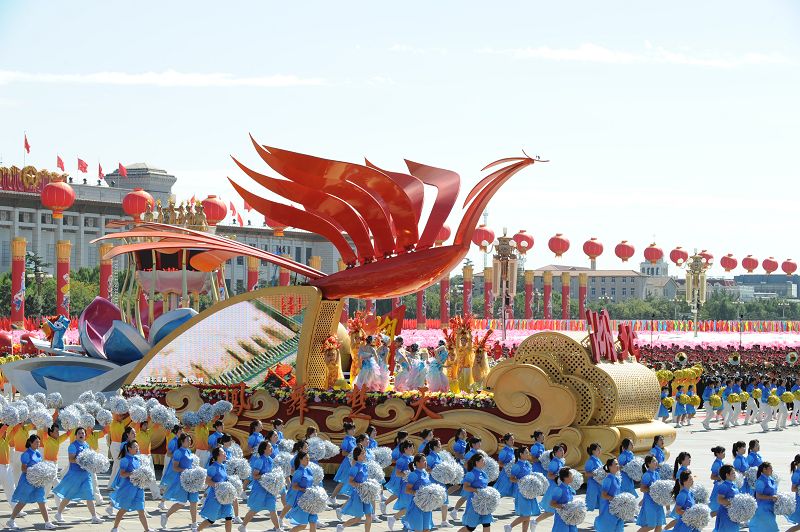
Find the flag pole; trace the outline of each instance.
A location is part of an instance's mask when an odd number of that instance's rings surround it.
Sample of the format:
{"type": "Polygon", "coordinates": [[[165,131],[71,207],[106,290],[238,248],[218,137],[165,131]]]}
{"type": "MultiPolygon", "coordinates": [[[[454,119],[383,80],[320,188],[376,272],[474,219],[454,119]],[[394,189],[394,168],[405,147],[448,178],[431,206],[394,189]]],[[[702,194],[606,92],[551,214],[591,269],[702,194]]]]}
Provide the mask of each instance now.
{"type": "Polygon", "coordinates": [[[23,148],[23,168],[25,168],[26,164],[26,155],[27,149],[26,151],[25,143],[27,143],[26,130],[24,130],[24,140],[25,142],[23,148]]]}

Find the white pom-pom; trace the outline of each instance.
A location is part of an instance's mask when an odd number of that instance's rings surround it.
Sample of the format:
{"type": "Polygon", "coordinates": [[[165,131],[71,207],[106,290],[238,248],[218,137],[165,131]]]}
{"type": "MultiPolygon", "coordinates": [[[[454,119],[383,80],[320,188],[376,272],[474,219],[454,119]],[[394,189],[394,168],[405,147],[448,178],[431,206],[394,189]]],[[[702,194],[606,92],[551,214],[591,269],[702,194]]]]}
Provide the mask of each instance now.
{"type": "Polygon", "coordinates": [[[324,440],[325,449],[326,449],[325,455],[325,459],[329,459],[338,456],[340,453],[340,449],[337,445],[330,441],[324,440]]]}
{"type": "Polygon", "coordinates": [[[584,478],[581,473],[574,469],[570,469],[572,476],[572,481],[570,485],[575,492],[578,492],[584,482],[584,478]]]}
{"type": "Polygon", "coordinates": [[[160,403],[157,398],[149,398],[145,403],[145,407],[147,408],[148,412],[150,411],[157,406],[161,404],[160,403]]]}
{"type": "Polygon", "coordinates": [[[212,409],[214,417],[220,417],[225,415],[233,410],[233,405],[228,401],[224,400],[220,400],[212,405],[212,409]]]}
{"type": "Polygon", "coordinates": [[[97,452],[90,449],[85,449],[76,457],[76,463],[83,469],[91,473],[100,474],[105,473],[110,468],[110,462],[107,457],[97,452]]]}
{"type": "Polygon", "coordinates": [[[52,409],[58,409],[63,407],[63,399],[61,394],[57,392],[52,393],[48,394],[46,401],[47,408],[52,409]]]}
{"type": "Polygon", "coordinates": [[[440,509],[444,504],[447,494],[446,490],[443,486],[436,484],[430,484],[420,488],[414,495],[414,503],[422,512],[431,512],[440,509]]]}
{"type": "Polygon", "coordinates": [[[207,424],[211,422],[214,417],[214,410],[211,404],[205,403],[198,409],[197,413],[200,419],[203,424],[207,424]]]}
{"type": "Polygon", "coordinates": [[[129,477],[131,483],[138,488],[145,489],[152,485],[155,482],[156,478],[154,471],[148,466],[143,465],[132,472],[129,477]]]}
{"type": "Polygon", "coordinates": [[[780,492],[776,494],[777,499],[774,504],[774,513],[777,515],[791,515],[795,513],[796,509],[796,498],[795,494],[791,493],[780,492]]]}
{"type": "Polygon", "coordinates": [[[543,496],[546,491],[548,486],[547,479],[540,473],[535,473],[526,476],[518,480],[518,489],[523,498],[530,500],[543,496]]]}
{"type": "Polygon", "coordinates": [[[82,413],[74,405],[70,405],[60,411],[58,417],[62,427],[65,430],[73,430],[79,427],[80,425],[82,413]]]}
{"type": "Polygon", "coordinates": [[[248,479],[251,475],[252,469],[247,460],[240,458],[232,458],[226,462],[227,470],[229,476],[235,476],[243,480],[248,479]]]}
{"type": "Polygon", "coordinates": [[[383,468],[376,461],[372,460],[366,460],[367,470],[367,477],[381,484],[385,481],[385,473],[383,468]]]}
{"type": "Polygon", "coordinates": [[[108,399],[106,395],[100,392],[96,392],[95,394],[94,392],[94,400],[100,404],[101,406],[105,408],[107,403],[108,399]]]}
{"type": "Polygon", "coordinates": [[[650,485],[649,492],[650,496],[657,505],[666,507],[667,506],[671,506],[674,502],[672,491],[675,483],[669,480],[659,480],[654,482],[650,485]]]}
{"type": "Polygon", "coordinates": [[[639,456],[635,457],[629,462],[623,466],[622,471],[626,473],[631,480],[635,482],[640,482],[643,476],[642,467],[645,461],[639,456]]]}
{"type": "Polygon", "coordinates": [[[735,472],[734,484],[740,489],[744,484],[745,478],[743,474],[738,471],[735,472]]]}
{"type": "Polygon", "coordinates": [[[85,414],[88,413],[84,403],[73,403],[71,406],[81,414],[85,414]]]}
{"type": "Polygon", "coordinates": [[[90,401],[95,401],[95,394],[93,391],[89,390],[84,392],[83,392],[78,396],[78,400],[77,401],[81,403],[86,403],[90,401]]]}
{"type": "Polygon", "coordinates": [[[390,466],[392,462],[392,449],[385,447],[378,447],[373,450],[373,456],[375,461],[379,463],[381,467],[385,468],[390,466]]]}
{"type": "Polygon", "coordinates": [[[356,484],[356,489],[361,500],[365,503],[374,505],[379,498],[383,490],[382,486],[373,479],[369,479],[361,483],[356,484]]]}
{"type": "Polygon", "coordinates": [[[437,453],[440,458],[445,462],[452,463],[457,463],[456,459],[455,458],[449,451],[445,450],[442,450],[437,453]]]}
{"type": "Polygon", "coordinates": [[[674,468],[668,463],[665,462],[660,464],[658,469],[660,480],[674,480],[674,468]]]}
{"type": "Polygon", "coordinates": [[[459,466],[457,464],[445,461],[441,461],[431,470],[431,477],[437,482],[446,485],[458,484],[457,477],[459,469],[463,480],[463,469],[459,466]]]}
{"type": "Polygon", "coordinates": [[[302,510],[312,515],[317,515],[323,512],[327,509],[328,495],[324,488],[320,486],[312,486],[314,487],[307,488],[303,494],[298,498],[297,503],[302,510]]]}
{"type": "Polygon", "coordinates": [[[214,488],[215,496],[220,505],[232,505],[238,496],[236,488],[230,481],[224,481],[216,484],[214,488]]]}
{"type": "Polygon", "coordinates": [[[492,515],[498,506],[501,498],[500,494],[494,487],[487,487],[476,490],[472,498],[473,509],[480,515],[492,515]]]}
{"type": "Polygon", "coordinates": [[[114,414],[118,414],[122,415],[127,413],[129,408],[128,402],[121,396],[113,396],[107,401],[107,406],[114,414]]]}
{"type": "Polygon", "coordinates": [[[205,469],[200,467],[192,467],[181,472],[180,477],[181,486],[186,491],[190,493],[196,493],[204,490],[207,473],[205,469]]]}
{"type": "Polygon", "coordinates": [[[563,505],[560,509],[556,510],[563,521],[570,526],[576,526],[581,524],[585,520],[587,509],[584,501],[582,500],[573,499],[573,500],[563,505]]]}
{"type": "Polygon", "coordinates": [[[749,486],[754,487],[757,479],[758,467],[751,467],[745,471],[744,476],[749,486]]]}
{"type": "Polygon", "coordinates": [[[278,448],[279,452],[291,453],[295,444],[295,440],[289,439],[283,439],[278,442],[278,448]]]}
{"type": "Polygon", "coordinates": [[[11,426],[19,424],[22,420],[20,418],[19,413],[16,408],[15,408],[9,404],[3,407],[0,411],[0,423],[11,426]]]}
{"type": "Polygon", "coordinates": [[[129,415],[132,422],[137,423],[142,423],[148,420],[148,411],[142,406],[135,405],[131,405],[129,409],[129,415]]]}
{"type": "Polygon", "coordinates": [[[22,422],[26,421],[29,417],[30,413],[30,408],[26,401],[15,401],[11,403],[11,407],[15,408],[17,410],[19,417],[22,422]]]}
{"type": "Polygon", "coordinates": [[[709,490],[704,484],[694,483],[690,491],[694,496],[696,503],[703,504],[708,504],[710,499],[710,494],[709,490]]]}
{"type": "Polygon", "coordinates": [[[242,480],[238,477],[234,476],[228,476],[228,480],[234,487],[238,496],[244,495],[244,489],[242,480]]]}
{"type": "Polygon", "coordinates": [[[483,470],[486,474],[490,483],[495,481],[499,476],[500,470],[499,465],[496,460],[490,457],[483,451],[479,451],[484,455],[484,465],[483,470]]]}
{"type": "Polygon", "coordinates": [[[199,455],[198,457],[196,454],[192,454],[191,457],[191,467],[201,467],[199,455]]]}
{"type": "Polygon", "coordinates": [[[612,498],[609,504],[609,510],[611,514],[625,522],[630,522],[636,519],[638,512],[638,501],[636,497],[629,493],[620,493],[612,498]]]}
{"type": "Polygon", "coordinates": [[[286,481],[282,471],[278,469],[275,469],[262,475],[259,480],[260,484],[267,492],[276,497],[280,495],[286,486],[286,481]]]}
{"type": "Polygon", "coordinates": [[[710,523],[711,517],[711,509],[705,504],[701,503],[697,503],[683,513],[681,520],[685,525],[694,530],[703,530],[710,523]]]}
{"type": "Polygon", "coordinates": [[[169,429],[171,429],[177,422],[176,414],[174,409],[166,407],[163,405],[157,405],[150,410],[149,415],[153,423],[169,429]]]}
{"type": "Polygon", "coordinates": [[[38,392],[33,394],[33,399],[38,403],[43,406],[46,406],[47,402],[47,398],[45,394],[40,392],[38,392]]]}
{"type": "Polygon", "coordinates": [[[546,450],[540,455],[539,459],[539,463],[546,472],[548,469],[548,467],[551,460],[550,455],[550,451],[546,450]]]}
{"type": "Polygon", "coordinates": [[[322,485],[325,476],[324,471],[321,466],[313,462],[309,462],[307,469],[312,472],[313,482],[314,485],[322,485]]]}
{"type": "Polygon", "coordinates": [[[47,411],[42,409],[38,409],[33,411],[30,415],[31,422],[33,423],[37,430],[48,430],[53,423],[52,415],[47,411]]]}
{"type": "Polygon", "coordinates": [[[326,458],[326,452],[325,441],[318,437],[313,437],[307,440],[309,457],[312,462],[318,462],[326,458]]]}
{"type": "Polygon", "coordinates": [[[593,479],[597,482],[602,485],[603,480],[607,477],[609,473],[602,467],[598,467],[592,471],[593,475],[593,479]]]}
{"type": "Polygon", "coordinates": [[[43,487],[51,484],[57,479],[58,468],[56,464],[49,462],[42,461],[28,468],[26,472],[26,477],[28,482],[35,487],[43,487]]]}
{"type": "Polygon", "coordinates": [[[101,426],[104,427],[110,424],[113,420],[113,415],[110,410],[105,409],[101,409],[95,415],[97,423],[101,426]]]}
{"type": "Polygon", "coordinates": [[[279,468],[283,473],[285,477],[291,476],[292,466],[292,456],[288,453],[282,452],[277,454],[273,462],[274,467],[279,468]]]}
{"type": "Polygon", "coordinates": [[[731,520],[737,523],[742,524],[749,522],[755,514],[757,508],[757,504],[755,498],[746,494],[738,494],[734,496],[728,509],[728,515],[731,520]]]}
{"type": "Polygon", "coordinates": [[[80,428],[84,428],[88,431],[93,430],[95,425],[95,419],[93,415],[88,413],[80,415],[80,428]]]}
{"type": "Polygon", "coordinates": [[[83,402],[85,410],[86,408],[87,413],[94,415],[95,414],[102,408],[100,404],[93,400],[88,402],[84,403],[83,402]]]}
{"type": "Polygon", "coordinates": [[[187,411],[182,416],[182,424],[188,428],[192,428],[198,426],[201,422],[197,412],[187,411]]]}
{"type": "Polygon", "coordinates": [[[146,409],[146,403],[144,399],[140,396],[136,395],[129,397],[128,400],[129,406],[136,406],[141,407],[146,409]]]}
{"type": "Polygon", "coordinates": [[[242,448],[234,441],[229,448],[231,455],[232,458],[243,458],[244,454],[242,448]]]}

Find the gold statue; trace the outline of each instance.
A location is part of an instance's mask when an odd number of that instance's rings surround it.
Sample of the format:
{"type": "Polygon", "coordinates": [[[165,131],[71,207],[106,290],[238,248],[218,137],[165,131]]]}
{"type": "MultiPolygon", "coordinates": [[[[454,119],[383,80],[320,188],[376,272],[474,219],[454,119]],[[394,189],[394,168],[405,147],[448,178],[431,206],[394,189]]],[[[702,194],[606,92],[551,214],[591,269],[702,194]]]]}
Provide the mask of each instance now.
{"type": "Polygon", "coordinates": [[[157,222],[160,224],[164,224],[165,222],[164,210],[162,206],[161,199],[157,200],[157,213],[158,211],[157,222]]]}
{"type": "Polygon", "coordinates": [[[172,225],[174,225],[176,220],[175,203],[173,199],[170,199],[167,206],[166,210],[165,219],[165,223],[172,225]]]}
{"type": "Polygon", "coordinates": [[[348,335],[350,339],[351,364],[350,373],[350,380],[351,384],[355,382],[359,372],[361,364],[359,354],[359,349],[366,344],[366,339],[367,335],[365,329],[365,321],[362,313],[358,311],[353,318],[348,319],[348,335]]]}
{"type": "Polygon", "coordinates": [[[198,201],[195,205],[194,225],[200,230],[204,230],[208,229],[207,221],[204,213],[204,209],[202,203],[198,201]]]}
{"type": "Polygon", "coordinates": [[[469,391],[473,383],[472,374],[472,367],[474,359],[472,332],[472,317],[468,315],[465,317],[458,316],[450,320],[450,324],[453,331],[455,342],[455,350],[456,362],[458,369],[458,386],[461,391],[469,391]]]}
{"type": "Polygon", "coordinates": [[[322,346],[323,356],[326,368],[326,387],[330,390],[334,389],[339,378],[340,368],[340,351],[339,353],[340,344],[336,335],[330,335],[325,341],[322,346]]]}
{"type": "Polygon", "coordinates": [[[490,369],[488,359],[486,344],[488,339],[494,331],[489,328],[481,339],[479,334],[475,336],[474,343],[475,347],[474,358],[472,367],[473,391],[479,391],[483,388],[490,369]]]}
{"type": "Polygon", "coordinates": [[[181,226],[183,226],[185,222],[184,211],[184,204],[182,203],[177,207],[176,212],[175,224],[181,226]]]}
{"type": "Polygon", "coordinates": [[[144,221],[147,222],[153,222],[154,218],[153,207],[149,201],[146,206],[146,210],[143,216],[144,221]]]}

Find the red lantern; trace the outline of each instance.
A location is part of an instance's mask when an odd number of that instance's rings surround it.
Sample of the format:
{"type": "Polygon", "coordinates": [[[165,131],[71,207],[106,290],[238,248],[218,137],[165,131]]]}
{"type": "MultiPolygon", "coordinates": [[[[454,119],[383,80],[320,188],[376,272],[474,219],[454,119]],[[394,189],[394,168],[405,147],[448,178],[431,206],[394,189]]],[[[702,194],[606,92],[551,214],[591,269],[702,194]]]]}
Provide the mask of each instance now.
{"type": "Polygon", "coordinates": [[[615,248],[615,253],[624,263],[633,256],[635,252],[635,250],[633,246],[627,243],[627,240],[623,240],[622,242],[618,244],[615,248]]]}
{"type": "Polygon", "coordinates": [[[762,266],[768,275],[772,273],[778,269],[778,262],[772,257],[767,258],[762,261],[762,266]]]}
{"type": "Polygon", "coordinates": [[[759,263],[757,259],[751,255],[747,255],[742,261],[742,265],[745,270],[749,273],[753,273],[754,270],[758,267],[759,263]]]}
{"type": "Polygon", "coordinates": [[[534,239],[531,235],[527,234],[525,230],[521,230],[512,237],[512,238],[515,243],[518,250],[520,254],[525,255],[528,250],[532,249],[534,243],[534,239]]]}
{"type": "Polygon", "coordinates": [[[122,204],[124,212],[133,218],[135,222],[139,222],[141,219],[141,215],[145,213],[148,205],[153,208],[155,204],[152,196],[141,188],[136,188],[124,196],[122,204]]]}
{"type": "Polygon", "coordinates": [[[437,245],[442,245],[445,241],[449,239],[451,235],[451,229],[445,223],[440,229],[437,235],[436,241],[435,241],[437,245]]]}
{"type": "Polygon", "coordinates": [[[215,195],[210,195],[205,199],[201,201],[203,209],[208,225],[213,227],[226,218],[228,210],[225,203],[215,195]]]}
{"type": "Polygon", "coordinates": [[[267,226],[273,229],[273,233],[275,237],[280,237],[284,236],[284,230],[288,227],[283,224],[265,216],[265,222],[267,226]]]}
{"type": "Polygon", "coordinates": [[[781,268],[784,273],[789,276],[793,275],[797,269],[797,264],[791,259],[787,259],[781,264],[781,268]]]}
{"type": "Polygon", "coordinates": [[[592,237],[591,239],[586,241],[583,245],[583,252],[591,259],[589,260],[594,260],[602,254],[604,249],[602,243],[598,241],[596,237],[592,237]]]}
{"type": "Polygon", "coordinates": [[[651,245],[646,248],[644,252],[645,259],[652,264],[658,263],[663,257],[663,251],[661,248],[657,247],[655,243],[651,243],[651,245]]]}
{"type": "Polygon", "coordinates": [[[677,266],[682,266],[688,259],[688,253],[680,246],[678,246],[670,252],[670,260],[677,266]]]}
{"type": "Polygon", "coordinates": [[[63,216],[63,211],[71,207],[75,200],[75,193],[71,186],[65,182],[61,181],[52,181],[44,186],[41,193],[41,201],[43,206],[51,210],[53,219],[61,219],[63,216]]]}
{"type": "Polygon", "coordinates": [[[495,239],[495,233],[483,224],[476,228],[472,237],[472,242],[480,248],[482,252],[487,252],[488,248],[491,246],[495,239]]]}
{"type": "Polygon", "coordinates": [[[548,243],[549,249],[554,253],[556,258],[558,258],[568,251],[570,245],[569,240],[563,237],[561,233],[557,233],[555,236],[551,237],[548,243]]]}
{"type": "Polygon", "coordinates": [[[714,259],[713,255],[706,250],[705,249],[698,253],[698,254],[703,260],[707,265],[709,265],[713,263],[713,259],[714,259]]]}
{"type": "Polygon", "coordinates": [[[727,254],[720,259],[720,264],[726,272],[729,272],[736,268],[738,264],[738,262],[732,254],[727,254]]]}

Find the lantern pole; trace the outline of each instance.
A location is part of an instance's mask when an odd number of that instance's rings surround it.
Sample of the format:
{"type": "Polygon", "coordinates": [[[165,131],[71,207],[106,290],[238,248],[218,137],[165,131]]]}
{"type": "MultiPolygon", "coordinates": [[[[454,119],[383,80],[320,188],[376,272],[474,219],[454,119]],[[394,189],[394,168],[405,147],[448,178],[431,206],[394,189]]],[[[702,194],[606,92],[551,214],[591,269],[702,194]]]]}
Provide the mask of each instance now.
{"type": "Polygon", "coordinates": [[[496,271],[495,275],[499,280],[499,286],[495,289],[499,291],[501,299],[501,317],[502,339],[506,341],[506,323],[507,313],[511,291],[509,285],[511,278],[516,276],[511,274],[510,267],[516,268],[517,261],[517,257],[514,251],[516,244],[512,238],[507,236],[506,228],[503,228],[503,236],[497,238],[497,243],[494,247],[495,253],[493,257],[496,271]]]}

